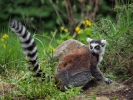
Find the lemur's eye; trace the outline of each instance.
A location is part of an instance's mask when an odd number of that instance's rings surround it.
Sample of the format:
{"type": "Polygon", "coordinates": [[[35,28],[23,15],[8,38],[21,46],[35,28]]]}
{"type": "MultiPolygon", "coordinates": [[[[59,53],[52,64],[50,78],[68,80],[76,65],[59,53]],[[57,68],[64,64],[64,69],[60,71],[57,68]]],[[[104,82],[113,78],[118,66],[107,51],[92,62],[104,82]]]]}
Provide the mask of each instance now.
{"type": "Polygon", "coordinates": [[[90,49],[94,49],[93,48],[90,44],[90,49]]]}
{"type": "Polygon", "coordinates": [[[95,49],[99,50],[100,48],[100,46],[98,45],[94,47],[96,48],[95,49]]]}

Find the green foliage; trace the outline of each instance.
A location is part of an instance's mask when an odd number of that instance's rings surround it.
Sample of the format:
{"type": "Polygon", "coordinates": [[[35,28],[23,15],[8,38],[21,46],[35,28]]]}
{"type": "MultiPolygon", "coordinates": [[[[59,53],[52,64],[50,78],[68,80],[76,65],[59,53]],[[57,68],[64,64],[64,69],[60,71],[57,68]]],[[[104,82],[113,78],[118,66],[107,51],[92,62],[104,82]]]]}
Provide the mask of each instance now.
{"type": "MultiPolygon", "coordinates": [[[[5,72],[7,69],[7,71],[14,67],[15,66],[19,66],[20,64],[24,64],[22,52],[23,52],[20,48],[20,43],[16,41],[18,41],[18,39],[11,34],[4,33],[4,34],[0,36],[1,41],[0,46],[1,50],[0,55],[0,66],[1,68],[0,73],[5,72]],[[10,67],[8,66],[11,65],[10,67]],[[14,48],[13,46],[14,44],[14,48]],[[14,52],[15,51],[17,52],[14,52]]],[[[19,67],[16,68],[20,69],[19,67]]]]}
{"type": "Polygon", "coordinates": [[[91,96],[91,100],[96,100],[96,96],[91,96]]]}
{"type": "Polygon", "coordinates": [[[71,34],[68,32],[64,34],[60,34],[59,37],[60,38],[56,40],[57,44],[60,44],[66,40],[71,39],[73,37],[69,35],[71,34]]]}
{"type": "Polygon", "coordinates": [[[118,98],[115,94],[114,99],[114,100],[118,100],[116,99],[118,98]]]}
{"type": "MultiPolygon", "coordinates": [[[[34,2],[31,0],[16,0],[18,1],[12,0],[0,0],[0,10],[1,8],[0,17],[0,27],[7,27],[7,23],[10,17],[11,18],[12,18],[20,20],[24,20],[25,24],[26,24],[33,29],[39,32],[39,33],[44,32],[42,31],[48,32],[57,28],[61,25],[64,26],[68,27],[72,35],[74,29],[79,22],[83,19],[88,19],[92,16],[94,10],[93,6],[93,3],[91,6],[88,1],[84,1],[83,3],[79,1],[77,2],[69,0],[70,1],[54,0],[42,0],[34,1],[34,2]],[[91,11],[92,13],[90,13],[91,11]],[[83,6],[84,5],[86,6],[83,6]]],[[[104,1],[99,4],[100,5],[99,9],[98,18],[99,19],[101,15],[103,16],[107,16],[110,8],[111,8],[110,3],[112,3],[115,1],[110,1],[102,0],[104,1]]],[[[90,0],[92,1],[94,0],[90,0]]]]}
{"type": "Polygon", "coordinates": [[[22,19],[25,20],[26,23],[31,27],[36,30],[39,29],[37,30],[42,29],[40,30],[45,29],[45,31],[53,29],[51,30],[53,30],[56,25],[56,23],[54,21],[57,17],[53,15],[55,14],[53,9],[54,8],[50,7],[50,3],[47,1],[43,2],[43,1],[44,0],[40,1],[41,0],[33,2],[32,0],[16,0],[18,1],[10,0],[4,0],[6,1],[0,0],[0,9],[2,9],[0,13],[1,17],[0,15],[0,20],[2,23],[0,24],[1,26],[5,26],[5,25],[9,19],[10,18],[12,18],[22,20],[22,19]],[[36,23],[36,25],[33,25],[33,23],[36,23]],[[52,19],[53,20],[48,20],[48,19],[52,19]]]}
{"type": "MultiPolygon", "coordinates": [[[[132,56],[131,58],[132,52],[132,48],[133,24],[133,16],[130,14],[132,14],[133,4],[129,4],[131,5],[116,6],[115,11],[117,11],[117,19],[116,23],[113,22],[109,19],[102,19],[98,22],[96,23],[94,27],[94,31],[100,35],[100,37],[107,40],[109,45],[107,45],[107,51],[104,57],[103,68],[104,69],[109,72],[111,69],[115,75],[117,75],[116,79],[123,79],[123,80],[128,78],[129,77],[133,74],[132,71],[133,70],[132,63],[132,56]]],[[[113,77],[112,74],[111,72],[111,77],[113,77]]]]}

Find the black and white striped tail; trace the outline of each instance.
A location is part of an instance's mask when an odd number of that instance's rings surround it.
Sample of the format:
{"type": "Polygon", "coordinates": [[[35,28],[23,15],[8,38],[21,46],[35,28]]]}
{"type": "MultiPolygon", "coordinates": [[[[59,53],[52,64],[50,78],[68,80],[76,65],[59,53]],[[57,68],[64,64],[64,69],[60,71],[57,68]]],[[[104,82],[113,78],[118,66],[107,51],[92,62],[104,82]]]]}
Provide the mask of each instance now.
{"type": "Polygon", "coordinates": [[[30,33],[25,27],[24,25],[23,25],[19,22],[13,19],[10,19],[9,21],[9,25],[12,31],[19,37],[22,47],[24,51],[24,54],[27,55],[28,58],[30,63],[31,63],[33,67],[30,67],[30,69],[32,69],[36,74],[36,76],[42,76],[41,74],[42,70],[41,70],[37,60],[38,56],[37,58],[37,49],[36,45],[34,41],[34,37],[33,39],[30,33]]]}

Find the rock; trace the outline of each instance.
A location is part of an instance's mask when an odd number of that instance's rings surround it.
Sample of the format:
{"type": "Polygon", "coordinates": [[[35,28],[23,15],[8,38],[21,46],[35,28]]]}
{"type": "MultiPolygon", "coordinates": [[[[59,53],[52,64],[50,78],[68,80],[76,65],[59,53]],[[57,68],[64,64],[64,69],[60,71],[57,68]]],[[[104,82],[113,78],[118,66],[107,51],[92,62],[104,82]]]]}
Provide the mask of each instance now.
{"type": "Polygon", "coordinates": [[[55,49],[53,53],[53,57],[55,57],[59,59],[60,62],[67,54],[68,54],[72,52],[72,51],[76,49],[84,46],[84,44],[78,41],[73,39],[68,39],[70,40],[67,40],[62,43],[55,49]]]}

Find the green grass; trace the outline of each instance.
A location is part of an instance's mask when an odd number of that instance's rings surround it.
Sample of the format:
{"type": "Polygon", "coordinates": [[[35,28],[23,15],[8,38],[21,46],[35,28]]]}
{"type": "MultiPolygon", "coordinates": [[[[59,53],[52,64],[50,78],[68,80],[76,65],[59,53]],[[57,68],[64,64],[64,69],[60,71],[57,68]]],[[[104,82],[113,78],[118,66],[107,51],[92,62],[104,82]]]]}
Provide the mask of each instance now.
{"type": "MultiPolygon", "coordinates": [[[[1,34],[0,38],[1,37],[0,47],[1,49],[0,56],[0,60],[1,68],[0,73],[5,72],[7,70],[9,70],[16,66],[18,66],[20,64],[24,63],[23,59],[23,55],[22,52],[23,52],[21,48],[20,49],[20,45],[18,41],[17,37],[15,37],[12,35],[8,33],[6,33],[2,34],[1,34]],[[2,35],[6,34],[8,34],[8,38],[4,39],[4,41],[2,41],[2,35]]],[[[15,67],[18,68],[20,67],[15,67]]]]}
{"type": "MultiPolygon", "coordinates": [[[[19,42],[18,38],[8,29],[10,31],[4,31],[0,34],[0,38],[2,38],[4,34],[8,34],[8,38],[7,38],[0,42],[0,46],[1,50],[0,55],[0,81],[5,83],[9,85],[9,87],[5,87],[1,89],[0,94],[0,100],[25,99],[35,99],[56,100],[68,100],[68,99],[77,95],[83,95],[79,93],[79,91],[81,87],[77,88],[73,88],[69,89],[65,92],[63,92],[59,91],[54,83],[54,79],[53,78],[50,82],[46,79],[43,83],[40,79],[33,77],[32,73],[29,71],[25,64],[26,62],[24,58],[23,51],[19,42]],[[6,47],[3,46],[6,45],[6,47]]],[[[132,40],[133,34],[133,16],[131,15],[132,11],[132,5],[128,5],[128,10],[126,5],[122,5],[117,7],[116,10],[118,14],[117,19],[114,23],[111,19],[101,19],[99,22],[93,23],[93,25],[87,29],[84,28],[82,33],[81,35],[80,33],[76,39],[86,44],[87,44],[86,40],[86,36],[88,35],[92,38],[103,39],[107,39],[108,43],[105,55],[104,54],[104,59],[101,66],[100,67],[106,74],[106,76],[112,79],[117,81],[118,79],[123,80],[127,79],[128,78],[132,75],[133,75],[133,66],[132,68],[133,62],[132,56],[133,48],[133,38],[132,40]]],[[[59,33],[55,31],[55,32],[39,34],[33,36],[35,39],[38,48],[39,62],[40,65],[43,70],[46,74],[46,76],[53,76],[54,78],[54,75],[56,68],[55,68],[57,64],[57,59],[53,59],[53,57],[49,54],[51,54],[53,49],[57,47],[61,42],[67,39],[72,38],[68,33],[59,34],[59,33]]]]}
{"type": "MultiPolygon", "coordinates": [[[[6,82],[4,83],[9,84],[9,88],[4,88],[3,91],[0,92],[0,98],[1,100],[20,99],[37,99],[56,100],[68,100],[68,98],[73,97],[79,94],[80,94],[79,91],[80,88],[74,88],[70,89],[66,92],[63,92],[59,91],[54,83],[54,79],[53,78],[50,82],[46,79],[43,83],[40,79],[33,77],[32,73],[29,71],[25,64],[26,62],[24,58],[23,52],[21,48],[21,46],[18,39],[16,35],[15,35],[10,31],[7,33],[6,33],[8,36],[8,38],[4,39],[4,41],[0,43],[2,50],[0,54],[0,65],[1,69],[0,79],[1,82],[6,82]],[[6,48],[4,48],[3,44],[7,45],[6,46],[6,48]]],[[[55,68],[57,64],[57,60],[52,59],[52,56],[50,60],[48,58],[52,52],[52,50],[56,44],[54,40],[53,36],[46,37],[46,34],[45,36],[41,35],[35,35],[34,37],[37,45],[38,47],[39,61],[40,65],[44,72],[46,72],[46,76],[50,76],[54,77],[55,69],[55,68]]],[[[2,33],[0,37],[2,38],[5,33],[2,33]]]]}

